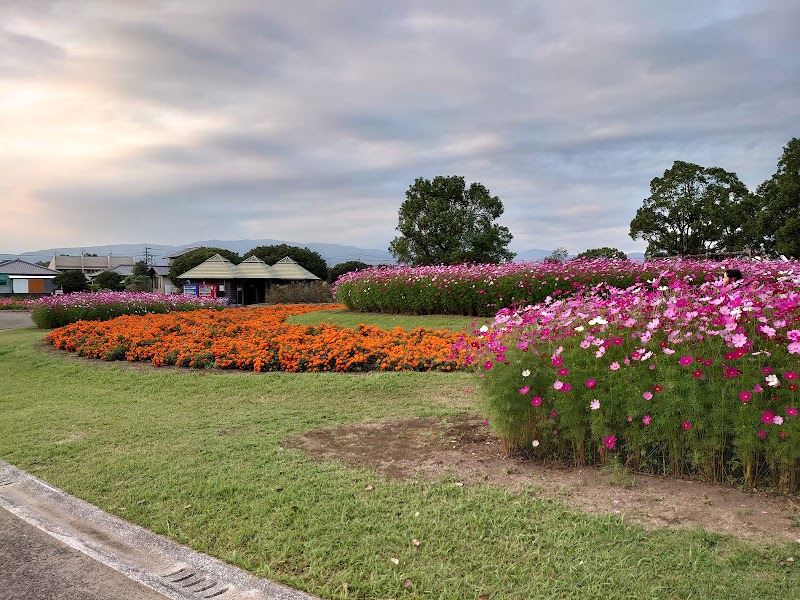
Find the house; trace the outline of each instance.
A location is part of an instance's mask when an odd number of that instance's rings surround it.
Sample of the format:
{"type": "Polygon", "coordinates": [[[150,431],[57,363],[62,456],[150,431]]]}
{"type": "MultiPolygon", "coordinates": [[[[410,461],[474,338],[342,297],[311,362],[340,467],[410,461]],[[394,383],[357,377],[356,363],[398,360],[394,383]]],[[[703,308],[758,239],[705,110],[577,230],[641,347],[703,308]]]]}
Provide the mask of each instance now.
{"type": "Polygon", "coordinates": [[[171,294],[180,291],[171,281],[169,278],[169,266],[151,266],[149,272],[152,282],[152,291],[156,293],[171,294]]]}
{"type": "Polygon", "coordinates": [[[236,265],[220,255],[216,254],[196,267],[180,275],[180,279],[187,281],[183,288],[183,294],[228,298],[231,304],[249,305],[265,302],[269,285],[296,281],[312,281],[320,279],[287,256],[271,267],[254,255],[236,265]]]}
{"type": "Polygon", "coordinates": [[[27,295],[41,295],[50,294],[54,292],[53,280],[59,273],[58,271],[19,259],[0,261],[0,295],[22,294],[27,295]]]}
{"type": "Polygon", "coordinates": [[[94,256],[84,256],[54,255],[49,264],[50,269],[62,272],[69,270],[80,270],[90,279],[100,272],[107,270],[111,270],[122,265],[132,267],[136,264],[137,258],[133,257],[108,255],[104,257],[94,256]]]}

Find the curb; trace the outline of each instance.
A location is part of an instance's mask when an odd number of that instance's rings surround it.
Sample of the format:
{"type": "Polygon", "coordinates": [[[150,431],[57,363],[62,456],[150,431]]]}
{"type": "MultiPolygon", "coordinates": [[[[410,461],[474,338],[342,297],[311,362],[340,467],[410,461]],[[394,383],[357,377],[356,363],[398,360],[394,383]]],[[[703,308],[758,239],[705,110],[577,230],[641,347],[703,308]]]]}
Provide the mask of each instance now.
{"type": "Polygon", "coordinates": [[[196,600],[212,598],[216,600],[321,600],[316,597],[263,578],[253,576],[243,570],[179,544],[136,525],[127,522],[44,482],[10,464],[0,460],[0,506],[24,521],[103,564],[173,600],[196,600]]]}

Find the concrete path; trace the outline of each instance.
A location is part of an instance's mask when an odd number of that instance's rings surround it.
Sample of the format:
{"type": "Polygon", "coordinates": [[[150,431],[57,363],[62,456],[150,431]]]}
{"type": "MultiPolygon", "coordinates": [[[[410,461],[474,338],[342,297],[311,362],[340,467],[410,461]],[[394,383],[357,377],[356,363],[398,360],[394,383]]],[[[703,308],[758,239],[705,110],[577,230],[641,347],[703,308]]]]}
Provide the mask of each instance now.
{"type": "Polygon", "coordinates": [[[0,330],[2,330],[33,326],[34,324],[29,314],[27,311],[5,310],[0,310],[0,330]]]}

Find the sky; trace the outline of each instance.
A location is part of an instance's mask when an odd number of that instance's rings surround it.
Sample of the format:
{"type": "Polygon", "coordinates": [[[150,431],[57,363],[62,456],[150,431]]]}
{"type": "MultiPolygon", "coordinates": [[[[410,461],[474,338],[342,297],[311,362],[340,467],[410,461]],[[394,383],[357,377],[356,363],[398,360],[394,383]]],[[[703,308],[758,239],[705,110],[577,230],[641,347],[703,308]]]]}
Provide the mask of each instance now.
{"type": "Polygon", "coordinates": [[[196,240],[276,239],[297,242],[321,242],[385,249],[397,234],[398,211],[415,179],[455,175],[484,184],[506,207],[498,221],[513,233],[510,250],[566,248],[571,254],[607,245],[628,252],[644,251],[647,243],[629,238],[630,222],[648,194],[650,182],[679,160],[731,170],[752,190],[774,173],[784,145],[800,132],[800,2],[716,0],[668,2],[561,0],[363,0],[268,2],[261,0],[1,0],[0,5],[0,253],[16,253],[54,247],[131,243],[186,244],[196,240]]]}

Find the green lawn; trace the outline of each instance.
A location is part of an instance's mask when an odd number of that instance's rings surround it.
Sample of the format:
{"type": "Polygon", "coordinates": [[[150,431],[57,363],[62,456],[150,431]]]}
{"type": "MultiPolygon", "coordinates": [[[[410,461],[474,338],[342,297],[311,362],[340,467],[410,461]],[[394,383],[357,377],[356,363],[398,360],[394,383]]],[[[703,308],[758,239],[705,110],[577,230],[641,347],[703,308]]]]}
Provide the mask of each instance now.
{"type": "Polygon", "coordinates": [[[383,418],[455,414],[473,380],[466,374],[425,373],[325,374],[268,374],[131,369],[123,365],[71,360],[39,349],[44,332],[27,329],[0,332],[0,457],[119,516],[267,577],[327,598],[476,598],[484,593],[495,599],[565,598],[777,598],[788,600],[800,596],[800,571],[796,563],[779,563],[788,556],[800,557],[800,545],[763,545],[700,531],[645,530],[613,516],[593,517],[537,495],[535,489],[516,493],[485,487],[459,487],[454,481],[390,483],[365,470],[353,470],[331,462],[319,463],[298,451],[281,449],[281,442],[292,434],[325,426],[383,418]]]}
{"type": "Polygon", "coordinates": [[[290,323],[305,324],[333,323],[343,327],[354,328],[361,324],[374,325],[381,328],[390,330],[399,327],[408,330],[421,326],[431,329],[447,329],[455,331],[472,331],[473,326],[476,322],[478,327],[485,322],[490,322],[490,319],[472,317],[448,315],[406,315],[375,313],[361,313],[342,308],[291,316],[286,321],[290,323]]]}

